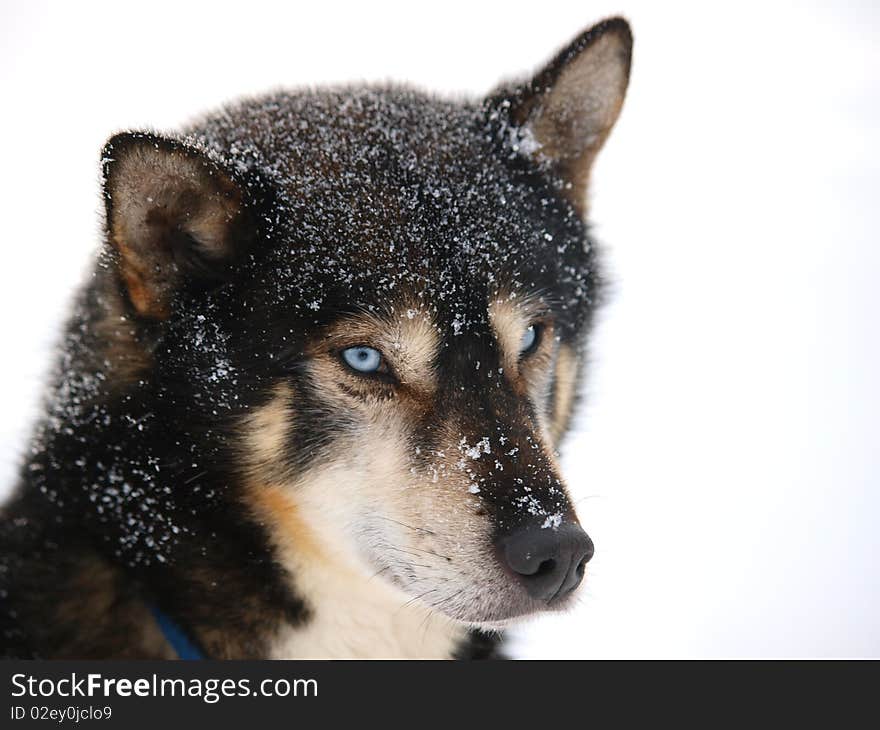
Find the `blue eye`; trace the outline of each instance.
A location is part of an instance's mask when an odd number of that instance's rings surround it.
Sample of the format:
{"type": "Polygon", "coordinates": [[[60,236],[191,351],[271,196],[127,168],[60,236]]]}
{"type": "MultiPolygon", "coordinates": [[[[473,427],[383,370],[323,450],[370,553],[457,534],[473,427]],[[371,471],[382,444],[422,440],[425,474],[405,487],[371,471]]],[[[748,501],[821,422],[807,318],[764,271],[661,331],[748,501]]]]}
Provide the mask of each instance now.
{"type": "Polygon", "coordinates": [[[382,356],[380,352],[374,348],[363,346],[357,346],[344,349],[341,354],[343,361],[351,368],[356,371],[362,373],[373,373],[377,372],[382,364],[382,356]]]}
{"type": "Polygon", "coordinates": [[[538,327],[535,325],[530,325],[525,331],[522,337],[520,345],[520,354],[521,356],[529,354],[536,348],[538,341],[538,327]]]}

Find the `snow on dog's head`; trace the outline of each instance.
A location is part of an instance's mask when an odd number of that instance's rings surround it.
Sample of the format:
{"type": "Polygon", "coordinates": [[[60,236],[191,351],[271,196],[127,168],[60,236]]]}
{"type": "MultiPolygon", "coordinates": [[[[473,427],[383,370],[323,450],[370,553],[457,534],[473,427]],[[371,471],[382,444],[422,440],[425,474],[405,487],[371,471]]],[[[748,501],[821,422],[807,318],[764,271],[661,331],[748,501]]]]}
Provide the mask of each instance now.
{"type": "Polygon", "coordinates": [[[275,94],[242,102],[201,119],[177,139],[142,133],[117,135],[105,150],[108,234],[121,281],[137,315],[163,331],[156,359],[156,382],[180,400],[183,413],[223,435],[217,456],[247,488],[249,508],[294,561],[329,560],[387,583],[456,620],[490,626],[543,608],[563,606],[580,581],[593,546],[579,525],[553,454],[571,416],[581,350],[598,298],[596,263],[585,220],[588,171],[620,111],[628,79],[631,39],[626,22],[611,19],[579,36],[530,81],[509,84],[477,102],[451,102],[401,87],[365,87],[275,94]]]}

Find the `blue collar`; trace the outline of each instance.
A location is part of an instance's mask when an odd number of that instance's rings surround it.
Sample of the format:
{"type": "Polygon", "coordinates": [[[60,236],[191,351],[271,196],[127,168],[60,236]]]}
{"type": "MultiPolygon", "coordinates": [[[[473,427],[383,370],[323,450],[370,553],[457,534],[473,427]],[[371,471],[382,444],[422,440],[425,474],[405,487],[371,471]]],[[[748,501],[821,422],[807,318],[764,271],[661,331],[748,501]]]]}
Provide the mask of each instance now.
{"type": "Polygon", "coordinates": [[[206,658],[201,650],[187,635],[180,626],[167,615],[154,606],[150,606],[152,613],[165,638],[172,647],[180,660],[202,660],[206,658]]]}

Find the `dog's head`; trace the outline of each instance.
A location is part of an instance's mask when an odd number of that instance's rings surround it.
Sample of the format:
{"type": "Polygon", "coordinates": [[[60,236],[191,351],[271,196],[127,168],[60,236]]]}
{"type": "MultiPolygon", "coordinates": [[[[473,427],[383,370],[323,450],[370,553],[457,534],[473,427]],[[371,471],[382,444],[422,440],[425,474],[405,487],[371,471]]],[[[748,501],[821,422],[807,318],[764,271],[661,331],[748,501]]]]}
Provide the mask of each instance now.
{"type": "Polygon", "coordinates": [[[133,315],[160,333],[153,355],[157,384],[179,404],[180,417],[222,443],[219,460],[244,487],[246,508],[269,527],[281,550],[377,576],[455,620],[493,626],[517,616],[564,605],[580,582],[594,547],[578,523],[554,454],[568,423],[579,374],[580,351],[596,301],[598,281],[584,217],[589,167],[619,114],[628,79],[632,36],[625,22],[616,18],[580,35],[531,81],[502,88],[480,103],[452,103],[400,88],[368,88],[272,95],[233,106],[202,120],[178,141],[150,134],[119,134],[104,151],[109,249],[133,315]]]}

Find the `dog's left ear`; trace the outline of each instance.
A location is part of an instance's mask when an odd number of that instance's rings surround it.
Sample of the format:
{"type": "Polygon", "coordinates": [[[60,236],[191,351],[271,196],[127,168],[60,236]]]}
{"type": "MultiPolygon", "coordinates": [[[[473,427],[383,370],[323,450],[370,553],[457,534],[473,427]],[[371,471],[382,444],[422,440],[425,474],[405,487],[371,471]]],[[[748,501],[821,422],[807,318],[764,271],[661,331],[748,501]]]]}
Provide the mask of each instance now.
{"type": "Polygon", "coordinates": [[[232,171],[189,144],[149,133],[119,133],[108,142],[103,151],[104,190],[108,239],[117,254],[118,269],[133,308],[143,317],[160,320],[168,317],[174,297],[184,288],[207,288],[224,280],[232,264],[242,255],[252,236],[254,228],[248,205],[245,185],[232,171]]]}
{"type": "Polygon", "coordinates": [[[587,185],[591,166],[619,115],[628,84],[631,61],[632,36],[629,24],[623,18],[611,18],[594,26],[577,37],[527,83],[511,89],[502,89],[488,99],[489,113],[509,124],[507,142],[513,145],[517,153],[532,157],[544,169],[550,168],[564,183],[563,193],[581,213],[585,210],[587,185]]]}

